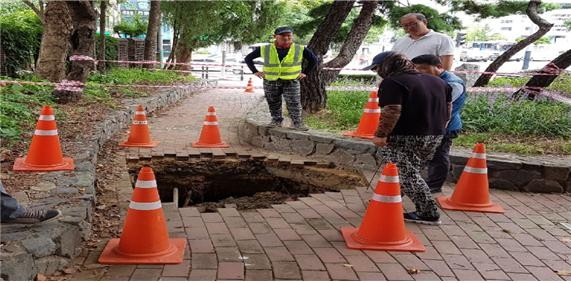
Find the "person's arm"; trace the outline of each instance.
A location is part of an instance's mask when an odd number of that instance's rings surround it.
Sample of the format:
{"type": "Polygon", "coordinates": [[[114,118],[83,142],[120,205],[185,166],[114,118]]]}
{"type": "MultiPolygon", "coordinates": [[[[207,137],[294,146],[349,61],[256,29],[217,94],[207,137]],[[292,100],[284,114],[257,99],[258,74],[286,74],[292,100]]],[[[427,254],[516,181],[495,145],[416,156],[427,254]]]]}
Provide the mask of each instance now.
{"type": "Polygon", "coordinates": [[[378,146],[384,146],[387,142],[387,138],[393,130],[397,123],[400,117],[402,108],[402,93],[403,89],[396,83],[389,78],[382,81],[379,88],[379,105],[381,108],[381,119],[378,127],[375,133],[375,138],[373,138],[373,143],[378,146]]]}
{"type": "Polygon", "coordinates": [[[441,42],[437,52],[440,58],[444,69],[450,71],[452,67],[454,58],[455,47],[455,43],[454,42],[450,37],[446,35],[442,35],[443,37],[441,40],[441,42]]]}
{"type": "Polygon", "coordinates": [[[451,70],[453,64],[454,56],[455,55],[442,55],[444,56],[440,56],[440,57],[442,64],[443,68],[449,71],[451,70]]]}
{"type": "Polygon", "coordinates": [[[309,63],[302,69],[302,73],[307,74],[312,72],[317,64],[319,59],[317,57],[312,50],[308,49],[310,48],[305,47],[303,51],[303,58],[309,63]]]}
{"type": "Polygon", "coordinates": [[[393,104],[391,105],[387,105],[382,108],[382,115],[381,113],[382,118],[380,122],[379,126],[375,133],[376,137],[384,138],[388,137],[396,125],[400,117],[402,106],[397,104],[393,104]]]}
{"type": "Polygon", "coordinates": [[[244,60],[251,72],[255,74],[259,72],[255,66],[253,60],[261,56],[261,49],[260,47],[256,47],[255,49],[244,58],[244,60]]]}
{"type": "Polygon", "coordinates": [[[454,82],[449,82],[451,83],[447,83],[451,86],[452,90],[451,95],[451,101],[452,103],[458,99],[464,92],[464,87],[462,84],[454,82]]]}

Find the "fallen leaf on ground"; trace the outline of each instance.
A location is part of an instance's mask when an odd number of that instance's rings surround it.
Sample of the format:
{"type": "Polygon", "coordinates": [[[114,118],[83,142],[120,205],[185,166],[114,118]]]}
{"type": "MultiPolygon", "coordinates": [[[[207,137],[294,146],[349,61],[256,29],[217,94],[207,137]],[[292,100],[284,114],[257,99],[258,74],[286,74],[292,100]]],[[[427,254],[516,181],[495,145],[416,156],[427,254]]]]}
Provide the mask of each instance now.
{"type": "Polygon", "coordinates": [[[511,231],[506,229],[502,229],[502,232],[509,234],[511,234],[511,231]]]}
{"type": "Polygon", "coordinates": [[[36,276],[36,280],[39,281],[46,281],[47,279],[48,278],[44,275],[39,273],[36,276]]]}
{"type": "Polygon", "coordinates": [[[561,276],[571,276],[571,270],[559,270],[561,271],[557,271],[557,274],[561,276]]]}
{"type": "Polygon", "coordinates": [[[350,264],[344,264],[345,267],[349,267],[351,268],[354,266],[350,264]]]}
{"type": "Polygon", "coordinates": [[[407,268],[407,272],[410,274],[418,274],[420,271],[418,269],[414,268],[407,268]]]}

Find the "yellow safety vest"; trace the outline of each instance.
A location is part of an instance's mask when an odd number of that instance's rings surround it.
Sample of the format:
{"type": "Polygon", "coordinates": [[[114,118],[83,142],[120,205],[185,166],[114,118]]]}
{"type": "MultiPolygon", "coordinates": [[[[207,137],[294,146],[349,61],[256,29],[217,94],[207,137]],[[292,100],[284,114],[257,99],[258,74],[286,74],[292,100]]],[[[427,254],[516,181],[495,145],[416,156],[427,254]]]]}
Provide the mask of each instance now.
{"type": "Polygon", "coordinates": [[[291,45],[287,54],[280,63],[277,50],[274,44],[270,44],[261,46],[261,56],[264,61],[263,71],[265,75],[265,80],[274,81],[279,79],[286,80],[292,80],[297,79],[302,69],[303,52],[304,46],[295,44],[291,45]]]}

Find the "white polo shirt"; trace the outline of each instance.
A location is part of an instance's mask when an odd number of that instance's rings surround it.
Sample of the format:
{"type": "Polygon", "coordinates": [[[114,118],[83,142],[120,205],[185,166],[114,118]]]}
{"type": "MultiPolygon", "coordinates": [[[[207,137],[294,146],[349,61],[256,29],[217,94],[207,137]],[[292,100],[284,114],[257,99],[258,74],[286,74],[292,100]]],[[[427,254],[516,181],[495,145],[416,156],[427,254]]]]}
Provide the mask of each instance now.
{"type": "Polygon", "coordinates": [[[404,54],[410,59],[414,58],[421,55],[430,54],[438,56],[450,55],[454,55],[454,50],[455,46],[453,40],[448,36],[442,33],[436,32],[430,29],[427,34],[416,40],[411,38],[409,34],[397,40],[392,49],[392,51],[404,54]]]}

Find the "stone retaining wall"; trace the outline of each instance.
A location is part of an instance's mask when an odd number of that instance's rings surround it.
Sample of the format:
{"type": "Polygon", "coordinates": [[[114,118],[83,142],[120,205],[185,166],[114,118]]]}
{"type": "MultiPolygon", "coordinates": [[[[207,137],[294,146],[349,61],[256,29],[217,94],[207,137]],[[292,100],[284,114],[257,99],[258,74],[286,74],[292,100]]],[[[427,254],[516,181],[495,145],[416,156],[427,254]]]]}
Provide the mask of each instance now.
{"type": "Polygon", "coordinates": [[[2,244],[0,256],[1,266],[0,277],[4,280],[33,280],[38,273],[50,274],[71,264],[73,258],[78,255],[81,250],[82,241],[89,237],[91,232],[91,223],[96,194],[95,190],[96,172],[95,167],[100,147],[114,135],[126,129],[130,125],[136,104],[144,104],[148,113],[155,111],[165,106],[171,105],[192,94],[196,89],[195,85],[187,88],[177,88],[163,92],[148,98],[128,100],[124,102],[124,109],[112,112],[107,119],[95,125],[94,133],[76,142],[85,150],[74,157],[76,168],[73,172],[53,172],[41,174],[41,181],[31,189],[45,193],[46,197],[39,203],[33,204],[49,207],[59,206],[64,214],[59,221],[34,226],[18,225],[2,225],[1,238],[2,244]]]}
{"type": "MultiPolygon", "coordinates": [[[[286,128],[270,128],[266,126],[269,122],[269,116],[266,103],[262,102],[250,113],[240,129],[240,137],[241,141],[264,149],[297,154],[327,161],[332,161],[337,164],[369,170],[377,170],[380,165],[380,161],[376,157],[377,148],[370,141],[343,137],[338,135],[314,131],[304,132],[293,131],[286,128]]],[[[523,157],[510,154],[488,153],[487,158],[490,186],[497,189],[502,189],[532,192],[552,192],[556,193],[571,192],[571,157],[543,156],[523,157]]],[[[471,149],[453,149],[451,153],[451,161],[454,168],[449,180],[456,182],[471,154],[471,149]]]]}

